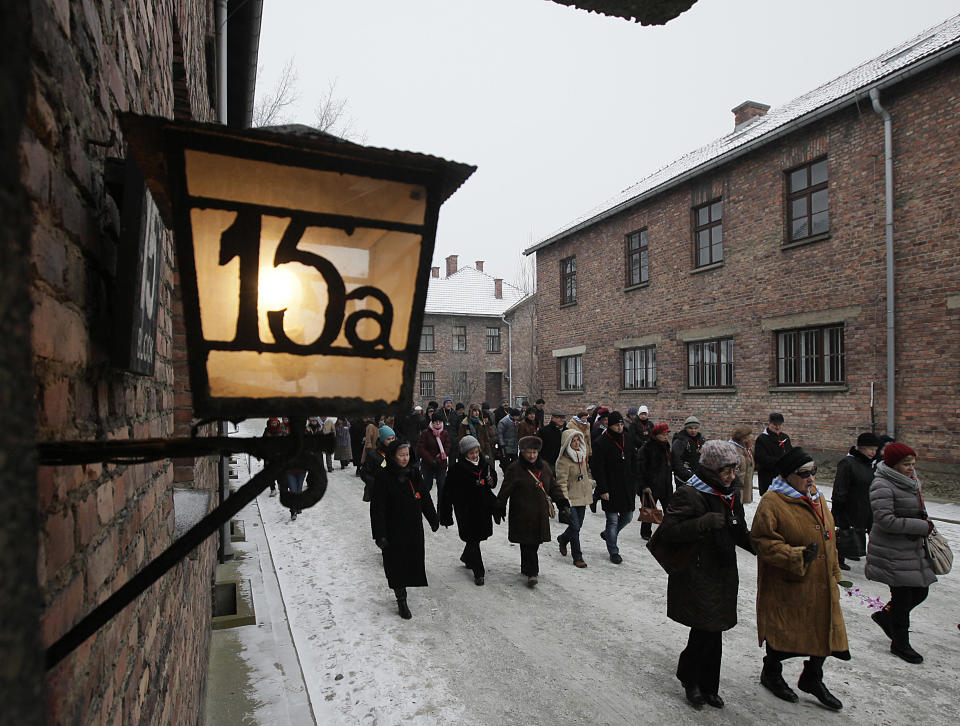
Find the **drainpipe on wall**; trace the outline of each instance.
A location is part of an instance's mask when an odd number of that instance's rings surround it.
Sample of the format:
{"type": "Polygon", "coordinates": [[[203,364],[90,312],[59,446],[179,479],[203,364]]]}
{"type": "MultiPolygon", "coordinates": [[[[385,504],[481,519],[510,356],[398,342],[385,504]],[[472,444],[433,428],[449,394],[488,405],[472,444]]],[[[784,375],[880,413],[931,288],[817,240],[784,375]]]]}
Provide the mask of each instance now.
{"type": "Polygon", "coordinates": [[[895,438],[895,354],[894,279],[893,210],[893,161],[892,138],[892,120],[889,112],[880,105],[878,89],[872,88],[869,93],[873,108],[883,119],[884,129],[885,175],[885,244],[886,266],[886,318],[887,340],[887,417],[886,434],[895,438]]]}
{"type": "Polygon", "coordinates": [[[501,318],[508,328],[508,396],[510,403],[510,407],[515,406],[512,391],[513,389],[512,358],[512,326],[506,319],[505,314],[501,314],[501,318]]]}

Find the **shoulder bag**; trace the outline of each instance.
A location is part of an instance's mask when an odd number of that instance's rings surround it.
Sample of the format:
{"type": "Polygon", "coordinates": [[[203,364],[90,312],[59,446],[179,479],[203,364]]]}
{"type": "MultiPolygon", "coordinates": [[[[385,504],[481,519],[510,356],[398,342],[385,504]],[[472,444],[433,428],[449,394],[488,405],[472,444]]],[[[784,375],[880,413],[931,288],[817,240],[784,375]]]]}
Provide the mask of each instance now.
{"type": "Polygon", "coordinates": [[[655,500],[650,489],[646,487],[641,494],[641,505],[639,511],[638,520],[641,522],[655,524],[661,524],[663,517],[663,512],[657,508],[655,500]]]}
{"type": "Polygon", "coordinates": [[[926,543],[927,557],[934,574],[939,575],[946,575],[952,570],[953,554],[945,538],[934,528],[926,538],[926,543]]]}

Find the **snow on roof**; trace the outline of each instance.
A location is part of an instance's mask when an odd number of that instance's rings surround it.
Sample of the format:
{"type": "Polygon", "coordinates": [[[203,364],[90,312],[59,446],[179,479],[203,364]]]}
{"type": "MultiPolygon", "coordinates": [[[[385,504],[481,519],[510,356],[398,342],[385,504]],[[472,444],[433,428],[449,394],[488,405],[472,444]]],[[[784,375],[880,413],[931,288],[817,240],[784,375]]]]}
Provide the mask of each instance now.
{"type": "Polygon", "coordinates": [[[495,278],[470,266],[464,266],[448,277],[440,278],[430,278],[425,309],[425,314],[447,314],[489,316],[500,316],[526,296],[521,290],[506,282],[502,282],[502,298],[495,297],[495,278]]]}
{"type": "Polygon", "coordinates": [[[803,118],[826,106],[846,100],[851,103],[859,96],[865,97],[867,89],[887,79],[896,83],[895,75],[960,42],[960,14],[927,30],[836,78],[761,116],[742,124],[726,135],[677,159],[567,224],[524,251],[528,254],[558,241],[572,232],[608,216],[645,196],[650,196],[696,173],[698,168],[736,156],[737,152],[758,146],[778,136],[775,132],[802,122],[803,118]]]}

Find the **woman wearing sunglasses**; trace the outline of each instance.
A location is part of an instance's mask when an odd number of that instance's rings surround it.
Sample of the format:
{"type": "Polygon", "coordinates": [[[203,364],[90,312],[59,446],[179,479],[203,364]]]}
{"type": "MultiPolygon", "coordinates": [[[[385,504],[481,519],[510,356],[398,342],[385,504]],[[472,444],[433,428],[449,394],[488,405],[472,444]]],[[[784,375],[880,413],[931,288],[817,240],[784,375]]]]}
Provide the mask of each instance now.
{"type": "Polygon", "coordinates": [[[800,448],[794,448],[775,464],[779,473],[761,499],[751,525],[751,536],[758,560],[757,623],[760,644],[767,643],[760,683],[778,697],[789,702],[798,702],[798,696],[782,678],[782,660],[808,655],[797,685],[799,689],[814,696],[826,707],[838,711],[843,705],[823,684],[823,663],[829,655],[848,661],[850,657],[837,584],[841,578],[834,537],[834,521],[827,505],[815,486],[816,467],[811,456],[800,448]]]}

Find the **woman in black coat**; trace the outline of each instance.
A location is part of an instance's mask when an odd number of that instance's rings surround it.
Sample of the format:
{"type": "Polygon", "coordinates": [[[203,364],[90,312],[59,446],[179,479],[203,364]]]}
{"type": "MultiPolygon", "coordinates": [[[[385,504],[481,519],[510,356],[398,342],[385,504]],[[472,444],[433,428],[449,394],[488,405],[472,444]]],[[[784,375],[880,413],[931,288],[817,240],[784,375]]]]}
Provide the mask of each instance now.
{"type": "Polygon", "coordinates": [[[690,627],[688,642],[678,661],[677,676],[684,688],[687,700],[697,708],[705,703],[721,709],[725,703],[718,693],[722,651],[721,633],[737,624],[738,571],[735,547],[739,546],[753,553],[738,490],[734,487],[739,456],[734,446],[728,442],[713,440],[703,444],[699,466],[685,486],[680,487],[672,497],[656,537],[690,551],[689,566],[668,576],[667,617],[690,627]]]}
{"type": "Polygon", "coordinates": [[[444,526],[451,526],[453,522],[452,514],[455,510],[459,536],[466,544],[460,558],[464,565],[473,571],[475,583],[479,586],[484,584],[485,571],[479,543],[489,538],[493,531],[492,514],[496,504],[496,498],[492,491],[498,480],[489,459],[482,453],[479,441],[474,436],[466,435],[459,442],[460,457],[448,472],[446,483],[438,499],[439,522],[444,526]]]}
{"type": "MultiPolygon", "coordinates": [[[[869,431],[859,435],[855,446],[850,449],[847,455],[838,462],[833,486],[831,507],[836,526],[841,530],[852,529],[861,551],[866,553],[866,533],[872,528],[873,520],[870,498],[870,488],[875,475],[872,460],[880,443],[878,437],[869,431]]],[[[856,561],[860,557],[859,552],[852,557],[847,549],[841,549],[841,540],[839,536],[837,541],[839,565],[841,570],[849,570],[850,566],[845,563],[845,556],[856,561]]]]}
{"type": "Polygon", "coordinates": [[[421,517],[425,517],[435,533],[439,527],[437,512],[419,471],[410,464],[410,445],[406,441],[396,440],[387,447],[386,466],[378,470],[371,493],[370,512],[373,539],[382,552],[384,569],[388,583],[396,595],[400,616],[406,620],[412,617],[407,602],[407,587],[427,586],[424,562],[424,535],[421,517]]]}
{"type": "MultiPolygon", "coordinates": [[[[669,427],[665,422],[652,427],[652,435],[639,450],[637,466],[641,491],[649,488],[655,501],[665,508],[674,491],[672,470],[671,447],[669,439],[669,427]]],[[[652,533],[652,524],[648,522],[641,522],[641,537],[645,540],[649,540],[652,533]]]]}

